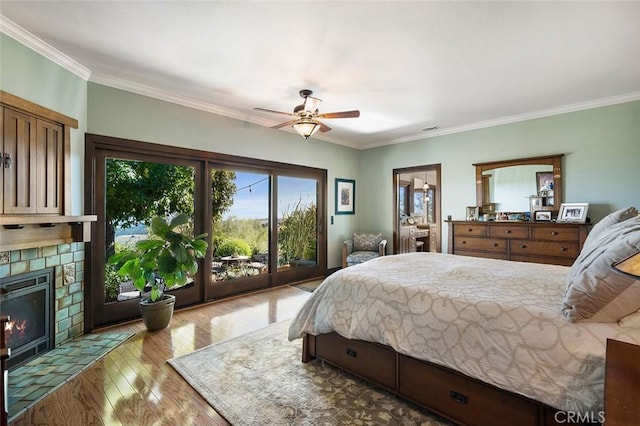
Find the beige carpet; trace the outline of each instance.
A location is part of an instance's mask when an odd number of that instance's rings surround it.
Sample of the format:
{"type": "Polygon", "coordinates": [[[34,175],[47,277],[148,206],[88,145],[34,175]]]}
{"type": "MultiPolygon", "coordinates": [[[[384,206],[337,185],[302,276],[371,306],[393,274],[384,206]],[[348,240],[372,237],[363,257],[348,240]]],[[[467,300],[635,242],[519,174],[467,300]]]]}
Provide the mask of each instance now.
{"type": "Polygon", "coordinates": [[[317,360],[306,364],[301,363],[301,340],[290,342],[286,339],[289,321],[284,321],[249,334],[204,348],[192,353],[168,361],[193,388],[205,398],[214,409],[234,425],[448,425],[449,423],[429,413],[405,402],[350,375],[317,360]]]}

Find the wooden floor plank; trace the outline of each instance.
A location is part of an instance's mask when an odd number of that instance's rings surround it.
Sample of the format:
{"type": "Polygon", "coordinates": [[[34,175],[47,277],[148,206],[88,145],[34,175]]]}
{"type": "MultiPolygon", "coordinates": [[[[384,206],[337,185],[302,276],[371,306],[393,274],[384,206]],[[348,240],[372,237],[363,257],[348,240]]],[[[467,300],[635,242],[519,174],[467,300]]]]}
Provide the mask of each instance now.
{"type": "Polygon", "coordinates": [[[141,320],[96,331],[97,333],[122,332],[136,333],[133,337],[116,348],[82,373],[42,400],[11,422],[10,426],[35,425],[182,425],[209,425],[220,426],[229,424],[197,393],[193,390],[167,362],[171,358],[189,353],[197,349],[265,327],[270,324],[291,318],[311,293],[289,286],[284,286],[176,312],[169,328],[151,333],[146,331],[141,320]]]}

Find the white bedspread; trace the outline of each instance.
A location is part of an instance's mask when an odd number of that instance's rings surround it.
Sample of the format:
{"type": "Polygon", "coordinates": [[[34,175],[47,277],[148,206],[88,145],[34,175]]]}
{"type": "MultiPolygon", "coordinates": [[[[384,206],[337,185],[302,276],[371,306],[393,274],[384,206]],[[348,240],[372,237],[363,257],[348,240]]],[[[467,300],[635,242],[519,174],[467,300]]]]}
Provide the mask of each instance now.
{"type": "Polygon", "coordinates": [[[412,253],[382,257],[341,270],[328,277],[315,291],[293,320],[289,330],[289,339],[293,340],[307,333],[316,335],[335,331],[346,338],[357,339],[385,344],[406,355],[440,364],[504,389],[527,396],[561,410],[599,412],[603,407],[604,365],[606,338],[640,344],[640,329],[624,328],[617,324],[593,323],[571,324],[564,319],[559,311],[569,267],[505,261],[431,253],[412,253]]]}

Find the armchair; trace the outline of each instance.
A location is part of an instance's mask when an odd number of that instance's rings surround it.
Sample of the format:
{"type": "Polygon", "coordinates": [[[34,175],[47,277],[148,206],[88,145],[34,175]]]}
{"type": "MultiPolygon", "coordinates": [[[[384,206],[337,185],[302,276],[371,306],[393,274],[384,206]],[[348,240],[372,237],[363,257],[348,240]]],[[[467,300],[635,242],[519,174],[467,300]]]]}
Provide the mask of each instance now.
{"type": "Polygon", "coordinates": [[[342,251],[342,268],[345,268],[386,254],[386,247],[387,241],[381,233],[374,234],[370,233],[353,233],[352,238],[348,240],[344,241],[342,251]]]}

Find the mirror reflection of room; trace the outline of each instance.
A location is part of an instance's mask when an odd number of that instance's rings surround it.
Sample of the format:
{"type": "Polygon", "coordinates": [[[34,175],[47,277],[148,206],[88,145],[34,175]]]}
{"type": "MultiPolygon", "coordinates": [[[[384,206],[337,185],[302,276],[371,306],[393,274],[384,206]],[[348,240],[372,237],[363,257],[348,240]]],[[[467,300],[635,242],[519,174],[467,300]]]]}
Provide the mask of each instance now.
{"type": "Polygon", "coordinates": [[[483,204],[483,211],[499,211],[518,212],[530,210],[530,197],[544,197],[544,204],[553,206],[553,180],[541,182],[547,187],[538,188],[537,176],[545,177],[540,173],[547,173],[552,176],[553,169],[551,165],[521,165],[490,170],[483,172],[483,188],[486,194],[484,198],[488,201],[483,204]]]}
{"type": "Polygon", "coordinates": [[[418,251],[435,251],[435,225],[437,221],[435,203],[435,198],[437,174],[432,170],[403,173],[399,175],[398,207],[399,211],[399,226],[400,230],[399,253],[418,251]]]}

